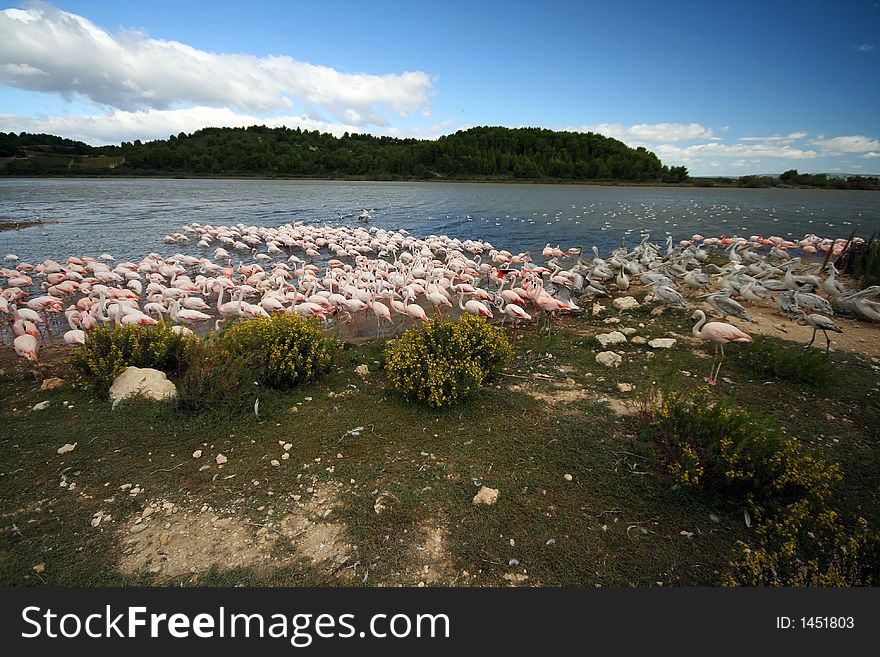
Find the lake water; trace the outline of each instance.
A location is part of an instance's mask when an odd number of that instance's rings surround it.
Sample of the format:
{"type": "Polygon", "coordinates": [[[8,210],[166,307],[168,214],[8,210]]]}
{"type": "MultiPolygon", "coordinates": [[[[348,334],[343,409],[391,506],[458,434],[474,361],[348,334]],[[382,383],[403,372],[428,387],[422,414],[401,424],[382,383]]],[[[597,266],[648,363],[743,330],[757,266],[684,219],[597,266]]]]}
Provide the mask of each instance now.
{"type": "Polygon", "coordinates": [[[295,221],[353,225],[361,208],[374,209],[370,225],[391,229],[404,228],[419,237],[434,233],[489,241],[497,249],[538,252],[548,242],[566,247],[598,245],[603,252],[617,245],[623,236],[633,245],[645,231],[661,244],[669,234],[677,241],[698,232],[704,235],[775,235],[798,239],[809,232],[824,237],[847,237],[857,224],[863,236],[880,227],[880,196],[877,192],[822,190],[614,187],[567,185],[220,180],[0,179],[0,219],[24,221],[38,217],[55,223],[19,231],[0,232],[0,256],[13,252],[28,261],[110,253],[120,260],[136,260],[153,251],[166,256],[180,251],[197,254],[199,246],[162,243],[164,236],[191,222],[217,225],[238,223],[273,226],[295,221]]]}

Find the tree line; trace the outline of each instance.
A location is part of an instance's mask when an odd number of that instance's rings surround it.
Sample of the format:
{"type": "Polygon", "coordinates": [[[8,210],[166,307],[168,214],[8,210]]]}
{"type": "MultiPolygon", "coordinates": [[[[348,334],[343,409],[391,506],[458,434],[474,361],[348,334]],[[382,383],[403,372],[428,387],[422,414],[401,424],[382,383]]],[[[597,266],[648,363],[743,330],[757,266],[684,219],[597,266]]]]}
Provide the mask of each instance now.
{"type": "Polygon", "coordinates": [[[460,179],[683,182],[689,178],[686,166],[666,167],[655,154],[642,147],[632,148],[615,139],[596,134],[529,128],[477,127],[431,140],[344,133],[342,137],[297,128],[254,126],[246,128],[204,128],[191,134],[181,133],[162,140],[124,142],[119,145],[97,147],[51,135],[0,133],[0,175],[52,174],[193,175],[386,179],[460,179]]]}

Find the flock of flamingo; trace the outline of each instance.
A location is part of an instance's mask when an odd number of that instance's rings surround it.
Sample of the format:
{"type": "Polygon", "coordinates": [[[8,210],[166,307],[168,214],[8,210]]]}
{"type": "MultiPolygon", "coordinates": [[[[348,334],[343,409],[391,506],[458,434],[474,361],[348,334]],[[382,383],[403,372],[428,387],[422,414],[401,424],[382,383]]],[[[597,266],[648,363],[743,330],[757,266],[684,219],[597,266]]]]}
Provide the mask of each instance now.
{"type": "MultiPolygon", "coordinates": [[[[830,260],[824,277],[821,262],[805,262],[803,257],[819,252],[839,257],[846,242],[809,236],[796,243],[776,237],[706,238],[698,234],[675,245],[669,236],[664,248],[645,237],[632,250],[623,244],[603,259],[595,246],[587,259],[581,246],[564,251],[548,244],[542,251],[539,265],[529,252],[500,251],[487,242],[431,235],[421,240],[404,231],[362,226],[309,225],[300,222],[277,227],[190,225],[164,238],[165,243],[198,247],[201,257],[180,253],[164,258],[153,252],[138,262],[116,263],[112,255],[69,257],[63,263],[48,259],[32,265],[8,253],[0,270],[0,338],[10,333],[16,353],[37,364],[41,348],[64,326],[63,341],[69,345],[83,344],[91,327],[100,324],[154,324],[166,317],[179,332],[217,330],[231,320],[269,316],[273,313],[294,313],[336,326],[348,324],[353,338],[373,316],[378,340],[384,328],[394,334],[407,324],[427,321],[432,308],[435,315],[458,311],[526,323],[539,314],[549,318],[561,313],[576,313],[594,297],[626,292],[635,283],[648,287],[653,303],[689,308],[689,298],[703,299],[722,316],[752,321],[738,297],[750,304],[776,301],[779,311],[805,326],[823,331],[830,348],[827,330],[841,332],[833,320],[834,308],[867,320],[880,320],[880,286],[848,290],[836,278],[837,272],[830,260]],[[726,265],[708,262],[712,250],[726,254],[726,265]]],[[[704,311],[696,310],[693,334],[722,348],[727,342],[752,341],[750,336],[726,321],[707,321],[704,311]]],[[[719,373],[713,368],[711,384],[719,373]]]]}

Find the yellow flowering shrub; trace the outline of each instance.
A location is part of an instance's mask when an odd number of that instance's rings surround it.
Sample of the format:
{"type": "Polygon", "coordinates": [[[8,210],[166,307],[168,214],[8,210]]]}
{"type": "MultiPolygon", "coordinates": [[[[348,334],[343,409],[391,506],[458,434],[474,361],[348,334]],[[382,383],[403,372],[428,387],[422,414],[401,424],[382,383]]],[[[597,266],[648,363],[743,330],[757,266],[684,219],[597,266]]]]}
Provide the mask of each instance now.
{"type": "Polygon", "coordinates": [[[659,447],[669,472],[678,483],[722,494],[732,501],[741,503],[755,519],[755,546],[740,541],[732,562],[733,571],[725,577],[725,585],[810,586],[868,585],[880,583],[880,534],[862,518],[848,523],[831,507],[833,486],[843,478],[840,467],[815,456],[801,443],[752,416],[749,412],[712,399],[707,388],[701,388],[694,392],[670,392],[661,398],[653,399],[643,417],[647,433],[659,447]]]}
{"type": "Polygon", "coordinates": [[[129,366],[158,369],[171,376],[178,376],[185,367],[188,353],[195,341],[193,337],[180,335],[172,331],[171,325],[161,321],[155,325],[118,325],[112,329],[108,327],[96,327],[87,332],[84,344],[72,350],[69,361],[78,369],[86,375],[90,383],[100,396],[106,396],[114,379],[129,366]]]}
{"type": "Polygon", "coordinates": [[[269,318],[259,318],[236,323],[223,332],[220,337],[220,348],[227,356],[244,358],[252,368],[253,373],[260,384],[277,389],[288,389],[300,384],[309,382],[330,369],[336,343],[327,339],[316,322],[304,319],[298,315],[276,314],[269,318]]]}
{"type": "Polygon", "coordinates": [[[474,393],[490,378],[508,363],[514,354],[503,331],[492,326],[481,317],[463,315],[457,322],[434,320],[427,322],[420,328],[411,329],[398,339],[387,344],[385,351],[386,371],[392,386],[409,399],[421,401],[433,407],[448,406],[474,393]]]}

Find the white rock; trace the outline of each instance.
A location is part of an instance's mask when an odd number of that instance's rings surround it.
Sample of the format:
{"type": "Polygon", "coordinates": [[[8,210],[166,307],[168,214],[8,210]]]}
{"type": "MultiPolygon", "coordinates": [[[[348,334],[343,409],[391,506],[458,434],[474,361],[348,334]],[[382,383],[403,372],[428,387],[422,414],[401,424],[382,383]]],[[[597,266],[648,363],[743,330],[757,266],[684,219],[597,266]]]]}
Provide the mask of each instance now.
{"type": "Polygon", "coordinates": [[[57,449],[57,454],[64,454],[73,451],[76,447],[78,443],[71,444],[67,443],[61,447],[57,449]]]}
{"type": "Polygon", "coordinates": [[[625,328],[621,329],[621,331],[624,335],[628,337],[635,334],[637,332],[635,328],[629,327],[625,328]]]}
{"type": "Polygon", "coordinates": [[[595,336],[596,340],[600,343],[603,348],[607,347],[610,343],[610,345],[628,342],[626,336],[622,333],[618,331],[613,331],[609,333],[599,334],[595,336]]]}
{"type": "Polygon", "coordinates": [[[604,320],[603,319],[603,323],[608,324],[616,324],[620,323],[620,319],[615,317],[611,317],[604,320]]]}
{"type": "Polygon", "coordinates": [[[276,460],[278,459],[273,459],[270,461],[270,465],[274,467],[280,466],[280,461],[276,460]]]}
{"type": "Polygon", "coordinates": [[[647,339],[645,337],[641,336],[635,336],[629,340],[633,344],[635,344],[642,345],[647,343],[647,339]]]}
{"type": "Polygon", "coordinates": [[[355,372],[361,377],[366,379],[369,375],[369,368],[365,363],[356,367],[355,372]]]}
{"type": "Polygon", "coordinates": [[[220,453],[216,456],[215,460],[218,465],[221,465],[227,463],[228,461],[227,457],[221,453],[220,453]]]}
{"type": "Polygon", "coordinates": [[[49,407],[50,403],[50,401],[49,400],[45,400],[34,405],[31,410],[36,411],[43,410],[49,407]]]}
{"type": "Polygon", "coordinates": [[[195,459],[201,458],[202,454],[203,456],[203,451],[199,449],[193,452],[192,457],[195,459]]]}
{"type": "Polygon", "coordinates": [[[169,381],[164,373],[158,370],[147,368],[128,367],[116,378],[110,388],[109,395],[114,407],[122,400],[134,396],[142,396],[148,399],[160,401],[176,398],[177,393],[176,387],[173,382],[169,381]]]}
{"type": "Polygon", "coordinates": [[[640,305],[634,297],[630,296],[626,296],[613,299],[613,304],[616,309],[621,310],[627,310],[631,309],[638,308],[640,305]]]}
{"type": "Polygon", "coordinates": [[[651,348],[658,349],[667,349],[673,347],[676,343],[676,339],[672,338],[656,338],[649,341],[648,344],[651,348]]]}
{"type": "Polygon", "coordinates": [[[572,474],[566,473],[563,475],[563,479],[568,482],[570,482],[573,480],[573,476],[571,475],[572,474]]]}
{"type": "Polygon", "coordinates": [[[608,351],[604,351],[596,355],[596,362],[609,367],[619,367],[623,360],[621,356],[614,352],[608,351]]]}
{"type": "Polygon", "coordinates": [[[633,390],[634,389],[634,385],[630,383],[619,383],[618,382],[617,387],[620,392],[629,392],[633,390]]]}
{"type": "Polygon", "coordinates": [[[500,490],[484,486],[481,486],[480,490],[477,493],[472,500],[473,504],[477,505],[481,504],[486,505],[494,505],[497,501],[500,495],[500,490]]]}
{"type": "Polygon", "coordinates": [[[596,302],[594,302],[592,308],[592,315],[597,315],[606,309],[605,308],[605,307],[596,302]]]}
{"type": "Polygon", "coordinates": [[[284,452],[281,456],[282,460],[287,460],[290,458],[290,454],[286,452],[284,452]]]}

